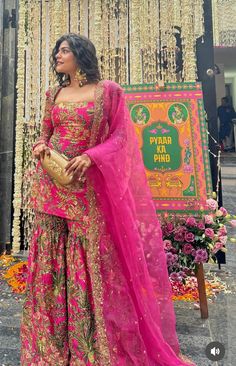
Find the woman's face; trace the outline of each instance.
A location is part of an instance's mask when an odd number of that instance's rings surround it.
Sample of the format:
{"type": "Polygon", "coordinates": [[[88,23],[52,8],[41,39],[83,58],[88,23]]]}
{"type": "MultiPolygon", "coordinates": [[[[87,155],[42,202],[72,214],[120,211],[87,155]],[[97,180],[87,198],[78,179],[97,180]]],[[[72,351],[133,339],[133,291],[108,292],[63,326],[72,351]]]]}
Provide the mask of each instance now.
{"type": "Polygon", "coordinates": [[[58,51],[56,55],[56,71],[59,73],[70,74],[76,72],[78,66],[76,62],[76,58],[71,50],[67,41],[63,41],[60,45],[58,51]]]}

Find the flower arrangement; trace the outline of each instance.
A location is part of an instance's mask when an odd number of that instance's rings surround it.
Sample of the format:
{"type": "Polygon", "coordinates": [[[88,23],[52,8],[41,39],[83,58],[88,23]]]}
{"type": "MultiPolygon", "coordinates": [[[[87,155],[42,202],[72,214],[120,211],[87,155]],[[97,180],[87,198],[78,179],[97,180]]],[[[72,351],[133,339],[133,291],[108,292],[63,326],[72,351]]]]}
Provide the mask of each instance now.
{"type": "MultiPolygon", "coordinates": [[[[195,307],[199,301],[199,295],[198,284],[196,276],[188,276],[184,282],[180,281],[175,281],[171,280],[172,290],[172,297],[173,301],[178,301],[195,302],[195,307]]],[[[226,284],[218,277],[214,275],[207,273],[207,277],[205,280],[205,285],[206,295],[209,299],[214,300],[218,293],[223,292],[227,293],[228,289],[226,284]]]]}
{"type": "Polygon", "coordinates": [[[197,265],[211,261],[216,262],[216,254],[219,250],[226,251],[227,234],[226,223],[230,221],[233,226],[236,224],[236,220],[231,220],[231,216],[224,207],[218,208],[218,202],[211,198],[206,201],[210,213],[205,214],[200,210],[198,217],[190,216],[186,217],[170,216],[166,215],[162,221],[162,229],[163,233],[164,247],[166,254],[168,269],[171,281],[180,281],[184,282],[187,277],[195,274],[197,269],[197,265]]]}

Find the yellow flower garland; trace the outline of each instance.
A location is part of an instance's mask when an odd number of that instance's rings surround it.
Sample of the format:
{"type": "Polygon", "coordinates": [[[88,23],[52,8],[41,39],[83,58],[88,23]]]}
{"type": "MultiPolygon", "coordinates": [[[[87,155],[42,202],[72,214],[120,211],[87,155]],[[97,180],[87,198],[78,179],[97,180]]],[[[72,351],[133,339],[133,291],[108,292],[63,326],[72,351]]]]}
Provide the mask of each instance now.
{"type": "Polygon", "coordinates": [[[12,232],[13,238],[13,250],[15,251],[19,250],[20,240],[20,218],[21,214],[22,194],[22,179],[23,157],[23,138],[24,116],[24,93],[25,67],[24,69],[25,62],[24,58],[25,54],[25,43],[26,39],[25,34],[25,21],[26,11],[25,4],[24,0],[19,0],[19,21],[18,44],[18,59],[17,82],[16,88],[17,90],[16,121],[15,140],[15,163],[14,186],[14,197],[13,201],[14,211],[14,216],[12,232]]]}

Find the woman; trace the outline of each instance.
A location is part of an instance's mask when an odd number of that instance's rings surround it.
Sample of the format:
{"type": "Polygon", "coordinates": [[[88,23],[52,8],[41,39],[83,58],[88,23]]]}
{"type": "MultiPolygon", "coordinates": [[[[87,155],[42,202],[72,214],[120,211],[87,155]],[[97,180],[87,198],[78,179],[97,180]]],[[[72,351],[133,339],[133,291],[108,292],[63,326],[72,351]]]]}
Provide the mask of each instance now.
{"type": "Polygon", "coordinates": [[[38,162],[32,189],[32,205],[36,212],[34,232],[30,250],[27,294],[24,307],[21,331],[22,347],[21,362],[23,366],[45,365],[62,366],[73,365],[126,366],[171,366],[188,365],[177,357],[179,350],[175,329],[175,319],[167,270],[160,229],[147,185],[142,161],[121,87],[110,81],[100,81],[95,48],[87,38],[70,33],[58,39],[52,54],[52,65],[61,86],[47,91],[46,110],[40,137],[33,149],[34,156],[41,160],[54,149],[70,158],[66,168],[68,175],[73,175],[73,182],[68,189],[53,181],[38,162]]]}

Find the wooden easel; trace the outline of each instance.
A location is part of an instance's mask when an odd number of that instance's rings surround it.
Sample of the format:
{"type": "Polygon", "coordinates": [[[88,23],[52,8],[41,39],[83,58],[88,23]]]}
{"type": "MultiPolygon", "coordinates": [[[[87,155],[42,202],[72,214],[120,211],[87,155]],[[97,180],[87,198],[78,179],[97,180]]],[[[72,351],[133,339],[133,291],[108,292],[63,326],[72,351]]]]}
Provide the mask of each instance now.
{"type": "Polygon", "coordinates": [[[205,281],[204,270],[203,265],[202,263],[197,266],[196,279],[197,277],[198,286],[199,298],[200,306],[201,318],[203,319],[207,319],[208,317],[208,308],[206,292],[205,281]]]}

